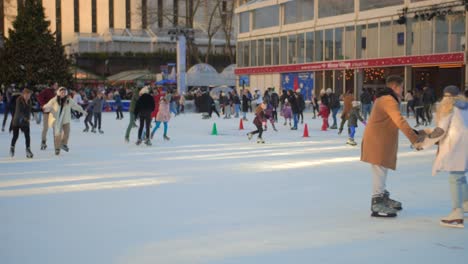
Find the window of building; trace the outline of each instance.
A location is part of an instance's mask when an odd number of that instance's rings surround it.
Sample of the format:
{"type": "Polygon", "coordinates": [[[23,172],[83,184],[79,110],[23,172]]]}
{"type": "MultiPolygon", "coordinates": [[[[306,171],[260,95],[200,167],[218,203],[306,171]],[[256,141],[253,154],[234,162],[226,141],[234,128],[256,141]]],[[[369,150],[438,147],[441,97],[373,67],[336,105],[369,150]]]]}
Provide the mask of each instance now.
{"type": "Polygon", "coordinates": [[[148,25],[147,22],[147,11],[148,13],[147,4],[147,0],[142,0],[141,3],[142,17],[141,15],[142,23],[142,29],[146,29],[148,25]]]}
{"type": "Polygon", "coordinates": [[[376,58],[378,57],[379,49],[379,32],[378,23],[373,23],[368,25],[366,38],[367,42],[366,44],[367,58],[376,58]]]}
{"type": "Polygon", "coordinates": [[[356,57],[357,59],[361,59],[366,58],[367,54],[366,50],[367,48],[367,26],[365,25],[360,25],[356,27],[356,57]]]}
{"type": "Polygon", "coordinates": [[[278,38],[273,38],[273,45],[272,60],[272,64],[275,65],[279,65],[280,61],[280,39],[278,38]]]}
{"type": "Polygon", "coordinates": [[[466,43],[465,40],[465,17],[466,16],[462,15],[451,16],[450,23],[451,32],[450,37],[450,52],[457,52],[464,51],[466,43]]]}
{"type": "Polygon", "coordinates": [[[249,41],[245,41],[247,42],[244,42],[243,53],[243,62],[245,67],[251,66],[249,64],[250,48],[249,41]]]}
{"type": "Polygon", "coordinates": [[[340,27],[335,29],[335,41],[334,39],[335,47],[335,54],[334,59],[337,60],[342,60],[344,59],[343,48],[343,39],[344,29],[340,27]]]}
{"type": "Polygon", "coordinates": [[[281,47],[280,56],[280,64],[287,64],[288,47],[287,46],[288,42],[287,44],[288,39],[287,36],[282,36],[280,39],[280,49],[281,47]]]}
{"type": "Polygon", "coordinates": [[[236,63],[238,67],[244,67],[243,58],[243,42],[238,42],[237,44],[236,59],[236,63]]]}
{"type": "Polygon", "coordinates": [[[334,84],[334,77],[333,70],[327,70],[329,71],[324,71],[325,86],[326,90],[328,88],[334,89],[333,82],[334,84]]]}
{"type": "Polygon", "coordinates": [[[80,22],[79,13],[80,9],[79,2],[81,1],[77,0],[74,0],[74,32],[80,32],[80,22]]]}
{"type": "Polygon", "coordinates": [[[114,0],[109,0],[109,26],[110,28],[114,28],[114,0]]]}
{"type": "Polygon", "coordinates": [[[439,17],[438,16],[435,20],[435,28],[436,32],[435,43],[435,53],[447,53],[449,49],[448,48],[449,23],[447,19],[439,17]]]}
{"type": "Polygon", "coordinates": [[[408,35],[405,35],[406,27],[405,23],[403,25],[396,23],[398,22],[393,22],[392,29],[392,55],[395,56],[404,56],[406,47],[405,43],[409,40],[408,35]]]}
{"type": "Polygon", "coordinates": [[[346,71],[342,70],[335,70],[334,73],[334,80],[335,78],[334,86],[335,84],[334,90],[335,94],[339,95],[344,94],[344,77],[345,79],[344,72],[346,71]]]}
{"type": "Polygon", "coordinates": [[[62,25],[61,21],[62,16],[61,7],[61,0],[56,0],[56,40],[59,44],[62,40],[62,25]]]}
{"type": "Polygon", "coordinates": [[[178,26],[179,22],[178,24],[179,14],[179,1],[177,0],[173,0],[173,27],[178,26]]]}
{"type": "Polygon", "coordinates": [[[328,29],[326,30],[325,31],[325,60],[333,60],[334,50],[334,33],[333,29],[328,29]]]}
{"type": "Polygon", "coordinates": [[[305,55],[305,42],[304,33],[301,33],[297,35],[297,63],[304,63],[305,61],[304,57],[305,55]]]}
{"type": "Polygon", "coordinates": [[[313,19],[314,11],[314,0],[297,0],[295,1],[291,1],[284,4],[284,24],[288,24],[302,22],[306,21],[311,20],[313,19]]]}
{"type": "Polygon", "coordinates": [[[360,0],[360,10],[363,11],[379,8],[387,7],[389,6],[402,5],[404,4],[404,0],[360,0]]]}
{"type": "Polygon", "coordinates": [[[258,29],[277,26],[279,25],[279,6],[277,5],[275,6],[271,6],[257,9],[253,11],[254,20],[253,25],[253,29],[258,29]]]}
{"type": "Polygon", "coordinates": [[[355,27],[353,26],[349,26],[345,28],[345,35],[344,39],[347,41],[345,41],[344,54],[344,59],[348,60],[351,59],[355,59],[355,55],[356,39],[355,27]]]}
{"type": "Polygon", "coordinates": [[[297,37],[294,33],[294,35],[289,35],[288,38],[288,60],[288,64],[293,64],[297,63],[297,37]]]}
{"type": "Polygon", "coordinates": [[[163,13],[164,9],[163,4],[163,0],[158,0],[157,11],[157,17],[158,23],[158,27],[161,28],[163,27],[163,13]]]}
{"type": "Polygon", "coordinates": [[[314,32],[307,32],[305,35],[306,43],[305,62],[313,62],[314,60],[314,32]]]}
{"type": "Polygon", "coordinates": [[[433,52],[433,41],[434,37],[433,33],[434,29],[434,20],[430,20],[432,21],[420,21],[421,26],[420,27],[420,55],[427,54],[432,54],[433,52]]]}
{"type": "Polygon", "coordinates": [[[323,61],[323,54],[324,50],[323,45],[323,30],[318,30],[320,31],[315,31],[315,43],[314,41],[315,47],[315,61],[323,61]]]}
{"type": "Polygon", "coordinates": [[[97,7],[96,0],[92,0],[92,31],[93,33],[97,33],[97,7]]]}
{"type": "Polygon", "coordinates": [[[272,51],[272,42],[271,38],[267,38],[266,40],[265,38],[265,65],[271,65],[272,63],[272,59],[271,55],[272,51]]]}
{"type": "Polygon", "coordinates": [[[250,43],[250,66],[257,66],[257,41],[255,40],[251,40],[250,43]]]}
{"type": "Polygon", "coordinates": [[[131,0],[127,0],[125,1],[126,19],[126,28],[130,29],[131,27],[131,0]]]}
{"type": "Polygon", "coordinates": [[[319,14],[319,18],[329,17],[339,15],[351,13],[355,12],[354,11],[354,1],[350,0],[324,0],[318,2],[319,14]]]}
{"type": "Polygon", "coordinates": [[[264,51],[264,40],[262,39],[260,40],[258,40],[257,45],[258,59],[257,66],[264,66],[264,56],[265,58],[264,51]]]}
{"type": "Polygon", "coordinates": [[[381,22],[380,25],[380,57],[392,57],[393,53],[392,52],[393,37],[392,30],[392,22],[388,21],[384,22],[381,22]]]}
{"type": "Polygon", "coordinates": [[[250,28],[250,13],[248,12],[242,12],[244,13],[240,13],[239,17],[240,29],[240,33],[242,33],[249,32],[250,28]]]}

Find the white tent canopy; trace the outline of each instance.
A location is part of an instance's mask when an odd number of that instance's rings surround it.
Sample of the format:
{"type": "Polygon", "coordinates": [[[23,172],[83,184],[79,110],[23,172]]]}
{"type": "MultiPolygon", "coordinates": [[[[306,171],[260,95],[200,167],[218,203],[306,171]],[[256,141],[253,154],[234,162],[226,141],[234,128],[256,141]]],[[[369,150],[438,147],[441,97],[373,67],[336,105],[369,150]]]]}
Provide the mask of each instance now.
{"type": "Polygon", "coordinates": [[[220,75],[215,68],[208,64],[200,63],[202,64],[197,64],[190,68],[187,73],[187,86],[219,86],[224,85],[231,86],[235,86],[235,77],[234,70],[235,66],[234,64],[227,67],[224,70],[220,75]]]}
{"type": "Polygon", "coordinates": [[[234,72],[235,68],[235,64],[232,64],[230,65],[224,69],[220,76],[223,82],[225,82],[222,84],[232,87],[236,86],[236,76],[234,72]]]}

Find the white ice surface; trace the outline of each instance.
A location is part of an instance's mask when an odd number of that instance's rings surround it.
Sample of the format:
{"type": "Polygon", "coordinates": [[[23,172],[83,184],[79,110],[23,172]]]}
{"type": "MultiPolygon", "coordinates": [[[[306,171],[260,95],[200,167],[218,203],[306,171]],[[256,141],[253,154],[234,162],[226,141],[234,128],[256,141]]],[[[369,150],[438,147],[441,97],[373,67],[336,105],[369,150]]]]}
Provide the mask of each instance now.
{"type": "Polygon", "coordinates": [[[71,152],[54,156],[50,131],[47,151],[40,151],[40,125],[32,125],[32,149],[35,159],[25,159],[23,134],[16,144],[16,157],[7,156],[11,135],[4,131],[0,136],[0,264],[73,264],[96,263],[137,264],[196,263],[225,264],[292,263],[297,264],[328,263],[465,263],[468,258],[468,229],[452,229],[439,226],[438,220],[452,209],[446,173],[432,178],[431,167],[435,149],[417,153],[410,149],[408,140],[400,133],[398,171],[389,173],[388,187],[393,197],[402,201],[404,209],[395,220],[370,218],[371,177],[369,165],[359,161],[362,124],[357,131],[357,147],[346,146],[347,134],[338,136],[336,130],[325,132],[319,131],[321,121],[305,114],[311,138],[302,138],[303,126],[292,132],[280,122],[278,133],[270,128],[264,135],[265,145],[257,145],[254,138],[249,142],[244,134],[255,127],[250,121],[244,123],[246,130],[238,131],[239,119],[220,119],[202,120],[198,114],[187,114],[173,118],[169,124],[170,141],[162,141],[162,126],[157,133],[151,147],[134,145],[137,129],[132,130],[132,142],[126,145],[123,139],[128,120],[127,112],[124,120],[118,122],[112,112],[103,115],[103,135],[81,132],[84,124],[73,122],[69,146],[71,152]],[[213,122],[217,124],[218,136],[210,135],[213,122]]]}

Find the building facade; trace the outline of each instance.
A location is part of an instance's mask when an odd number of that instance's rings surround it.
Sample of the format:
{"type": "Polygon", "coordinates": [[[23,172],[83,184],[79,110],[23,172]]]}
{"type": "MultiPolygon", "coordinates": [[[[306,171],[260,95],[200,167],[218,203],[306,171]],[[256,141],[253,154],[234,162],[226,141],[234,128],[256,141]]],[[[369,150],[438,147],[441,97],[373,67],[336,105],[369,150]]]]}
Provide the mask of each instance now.
{"type": "Polygon", "coordinates": [[[378,88],[384,86],[385,77],[392,74],[400,75],[405,78],[405,91],[430,86],[439,97],[443,87],[450,84],[457,85],[463,89],[467,80],[465,68],[466,62],[466,30],[467,26],[465,1],[461,0],[324,0],[257,0],[245,2],[234,11],[238,17],[237,58],[236,74],[239,80],[238,84],[260,89],[271,87],[279,89],[293,89],[302,88],[304,93],[308,98],[325,88],[331,88],[340,94],[353,89],[358,96],[363,88],[378,88]]]}
{"type": "MultiPolygon", "coordinates": [[[[75,53],[90,52],[156,52],[162,50],[175,51],[175,46],[168,35],[168,29],[177,26],[190,27],[195,29],[195,42],[202,53],[206,51],[206,47],[209,41],[207,36],[211,13],[214,4],[219,2],[223,13],[232,11],[229,1],[197,0],[41,0],[45,10],[46,18],[51,22],[50,29],[67,48],[67,52],[75,53]],[[188,19],[188,14],[193,14],[193,25],[188,19]]],[[[25,0],[0,0],[0,35],[6,36],[18,12],[18,8],[25,0]]],[[[211,40],[215,53],[222,53],[226,47],[226,35],[220,29],[211,40]]],[[[215,16],[214,25],[224,22],[222,16],[215,16]]],[[[235,39],[231,38],[231,45],[235,45],[235,39]]]]}

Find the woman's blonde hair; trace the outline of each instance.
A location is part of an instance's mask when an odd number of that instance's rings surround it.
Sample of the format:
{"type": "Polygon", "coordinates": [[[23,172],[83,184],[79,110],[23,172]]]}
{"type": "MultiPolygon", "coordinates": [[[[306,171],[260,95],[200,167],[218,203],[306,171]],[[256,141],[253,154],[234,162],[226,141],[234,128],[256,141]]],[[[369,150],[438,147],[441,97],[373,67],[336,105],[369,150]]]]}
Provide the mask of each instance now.
{"type": "Polygon", "coordinates": [[[443,118],[452,112],[456,101],[467,101],[466,97],[462,94],[460,94],[456,96],[451,95],[446,93],[440,102],[437,108],[436,113],[436,122],[440,121],[443,118]]]}

